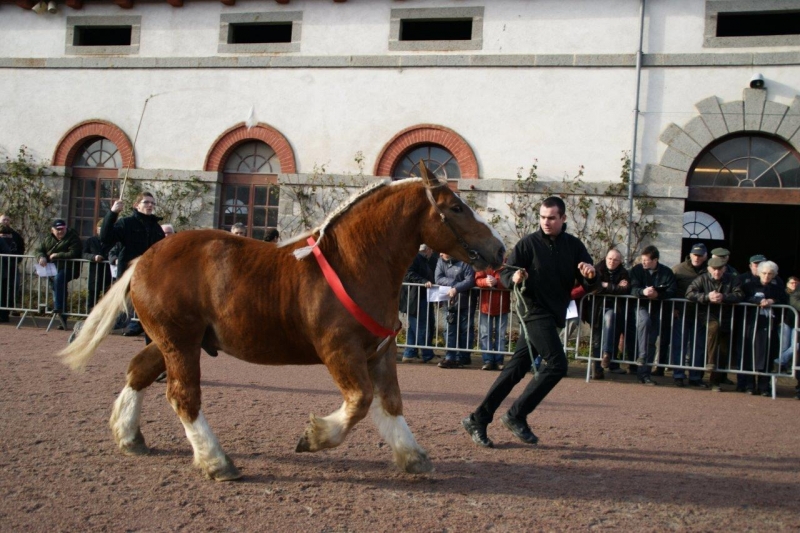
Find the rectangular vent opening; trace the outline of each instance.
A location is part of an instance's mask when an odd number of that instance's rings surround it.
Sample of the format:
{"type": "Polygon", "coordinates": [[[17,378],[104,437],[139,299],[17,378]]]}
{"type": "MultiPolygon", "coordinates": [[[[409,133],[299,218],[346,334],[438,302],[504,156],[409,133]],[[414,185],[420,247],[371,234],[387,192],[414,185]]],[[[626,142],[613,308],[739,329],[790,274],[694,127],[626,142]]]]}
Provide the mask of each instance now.
{"type": "Polygon", "coordinates": [[[717,13],[717,37],[738,37],[761,36],[800,35],[800,11],[773,11],[769,12],[741,12],[717,13]]]}
{"type": "Polygon", "coordinates": [[[288,22],[266,23],[233,23],[229,24],[229,35],[228,44],[251,44],[274,43],[291,43],[292,33],[292,21],[288,22]]]}
{"type": "Polygon", "coordinates": [[[74,26],[74,46],[131,46],[132,26],[74,26]]]}
{"type": "Polygon", "coordinates": [[[440,41],[471,40],[473,19],[437,19],[433,20],[411,19],[401,19],[400,38],[401,41],[440,41]]]}

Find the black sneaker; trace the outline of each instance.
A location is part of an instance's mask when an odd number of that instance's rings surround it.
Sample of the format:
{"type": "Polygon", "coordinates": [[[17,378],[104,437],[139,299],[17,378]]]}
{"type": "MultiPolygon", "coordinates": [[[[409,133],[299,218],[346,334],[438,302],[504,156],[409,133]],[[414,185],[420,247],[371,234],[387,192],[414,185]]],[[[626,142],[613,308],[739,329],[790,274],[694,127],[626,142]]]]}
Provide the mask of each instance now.
{"type": "Polygon", "coordinates": [[[704,382],[700,380],[690,380],[689,382],[689,386],[704,389],[709,389],[709,385],[704,382]]]}
{"type": "Polygon", "coordinates": [[[649,377],[644,377],[646,378],[639,379],[640,383],[650,386],[654,386],[658,384],[649,377]]]}
{"type": "Polygon", "coordinates": [[[501,423],[520,440],[525,443],[534,445],[538,443],[539,441],[538,437],[533,433],[525,421],[521,421],[510,417],[507,413],[500,418],[501,423]]]}
{"type": "Polygon", "coordinates": [[[473,421],[470,415],[461,421],[461,424],[470,436],[473,442],[477,445],[482,447],[491,448],[494,446],[492,441],[487,436],[486,426],[473,421]]]}
{"type": "Polygon", "coordinates": [[[681,388],[685,387],[685,383],[683,379],[681,378],[677,378],[675,379],[674,380],[674,385],[679,388],[681,388]]]}

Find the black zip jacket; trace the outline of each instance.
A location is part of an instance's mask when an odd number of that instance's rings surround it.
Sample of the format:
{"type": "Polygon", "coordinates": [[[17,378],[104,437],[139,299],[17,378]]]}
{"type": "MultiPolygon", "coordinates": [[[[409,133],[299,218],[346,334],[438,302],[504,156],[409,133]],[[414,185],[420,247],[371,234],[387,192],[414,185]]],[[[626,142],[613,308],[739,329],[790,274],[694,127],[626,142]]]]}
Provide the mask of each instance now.
{"type": "Polygon", "coordinates": [[[653,275],[640,264],[636,265],[630,270],[631,284],[631,295],[644,299],[649,302],[649,312],[659,312],[661,305],[661,300],[675,298],[677,294],[677,280],[672,270],[663,264],[659,263],[653,275]],[[643,295],[643,290],[648,287],[655,287],[658,291],[658,296],[656,300],[651,300],[643,295]]]}
{"type": "Polygon", "coordinates": [[[144,215],[135,210],[132,215],[118,220],[118,214],[110,210],[104,218],[100,233],[100,239],[104,245],[111,246],[117,243],[121,243],[123,247],[118,257],[118,276],[121,276],[131,261],[146,252],[151,246],[165,237],[164,233],[159,223],[161,218],[154,215],[144,215]]]}
{"type": "MultiPolygon", "coordinates": [[[[583,243],[577,238],[563,231],[553,239],[545,236],[541,229],[524,237],[516,244],[507,261],[507,266],[524,268],[528,274],[522,295],[527,311],[523,317],[526,322],[540,318],[553,317],[558,327],[565,327],[567,309],[570,302],[570,294],[576,280],[589,292],[594,291],[599,284],[597,275],[589,282],[583,278],[578,269],[578,264],[582,262],[592,265],[593,261],[583,243]]],[[[514,287],[513,276],[516,268],[505,268],[499,273],[505,287],[514,287]]]]}

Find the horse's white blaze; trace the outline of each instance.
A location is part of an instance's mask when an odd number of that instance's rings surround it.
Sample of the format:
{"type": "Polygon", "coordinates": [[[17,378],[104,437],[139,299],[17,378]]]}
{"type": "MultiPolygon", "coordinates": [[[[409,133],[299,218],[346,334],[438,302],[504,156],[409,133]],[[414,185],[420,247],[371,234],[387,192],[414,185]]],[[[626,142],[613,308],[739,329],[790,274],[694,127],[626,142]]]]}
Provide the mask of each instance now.
{"type": "Polygon", "coordinates": [[[470,207],[475,219],[479,222],[483,224],[490,229],[491,232],[494,237],[501,242],[503,242],[503,240],[499,233],[480,215],[476,211],[470,207]]]}
{"type": "Polygon", "coordinates": [[[126,386],[120,393],[114,404],[112,412],[111,422],[112,430],[119,444],[124,445],[132,443],[136,437],[139,427],[143,395],[143,391],[135,391],[130,386],[126,386]]]}
{"type": "Polygon", "coordinates": [[[407,455],[410,453],[424,453],[416,441],[403,416],[392,416],[387,413],[383,407],[380,397],[376,394],[371,407],[371,411],[373,419],[381,436],[390,446],[396,454],[407,455]]]}
{"type": "Polygon", "coordinates": [[[216,437],[210,428],[202,412],[203,411],[199,411],[198,415],[193,423],[180,417],[188,439],[193,447],[195,464],[205,469],[211,470],[215,467],[227,464],[228,461],[216,437]]]}

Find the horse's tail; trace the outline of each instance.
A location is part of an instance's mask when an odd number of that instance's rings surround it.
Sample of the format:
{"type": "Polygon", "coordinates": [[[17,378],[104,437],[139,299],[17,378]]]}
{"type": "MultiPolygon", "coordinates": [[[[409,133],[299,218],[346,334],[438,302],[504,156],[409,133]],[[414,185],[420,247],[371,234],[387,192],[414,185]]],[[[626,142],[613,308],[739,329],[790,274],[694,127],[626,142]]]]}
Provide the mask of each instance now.
{"type": "Polygon", "coordinates": [[[103,296],[87,318],[83,326],[78,333],[74,341],[58,354],[62,359],[63,363],[75,370],[82,369],[93,355],[101,342],[112,331],[121,310],[130,316],[130,284],[136,265],[139,261],[133,261],[128,267],[122,276],[114,283],[109,291],[103,296]]]}

